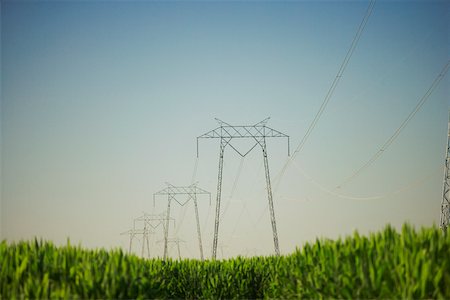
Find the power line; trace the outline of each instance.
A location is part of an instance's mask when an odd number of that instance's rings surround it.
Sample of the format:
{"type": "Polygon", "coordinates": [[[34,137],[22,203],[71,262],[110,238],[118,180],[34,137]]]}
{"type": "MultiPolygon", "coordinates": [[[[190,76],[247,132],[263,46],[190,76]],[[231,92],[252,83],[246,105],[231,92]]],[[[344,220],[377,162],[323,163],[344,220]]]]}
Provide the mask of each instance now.
{"type": "Polygon", "coordinates": [[[308,174],[294,162],[293,161],[293,165],[300,173],[300,174],[314,185],[324,192],[333,196],[340,198],[352,200],[374,200],[383,198],[383,196],[377,196],[359,197],[344,195],[334,192],[325,187],[316,180],[311,176],[308,174]]]}
{"type": "Polygon", "coordinates": [[[392,144],[398,137],[410,121],[417,113],[428,99],[434,90],[445,76],[450,66],[450,60],[447,63],[426,92],[420,99],[419,101],[407,117],[381,147],[370,159],[343,181],[337,188],[340,188],[349,182],[370,166],[377,160],[381,157],[381,156],[392,144]]]}
{"type": "Polygon", "coordinates": [[[353,54],[357,44],[366,25],[373,9],[376,0],[372,0],[362,21],[354,38],[350,47],[339,69],[337,74],[334,79],[332,84],[326,95],[324,100],[315,117],[309,127],[306,133],[302,139],[300,143],[294,152],[292,158],[295,158],[296,154],[300,152],[319,120],[331,98],[349,62],[349,61],[353,54]]]}
{"type": "Polygon", "coordinates": [[[333,196],[344,199],[353,200],[376,200],[386,198],[392,196],[401,192],[405,190],[409,190],[421,185],[422,184],[433,176],[435,176],[437,171],[441,169],[441,167],[438,169],[434,169],[428,173],[424,176],[417,178],[410,182],[399,187],[394,190],[387,192],[382,195],[361,197],[355,196],[346,195],[337,193],[325,187],[311,176],[308,174],[294,162],[293,165],[301,174],[304,177],[314,185],[324,192],[333,196]]]}
{"type": "Polygon", "coordinates": [[[291,161],[295,159],[295,158],[302,149],[315,128],[331,98],[332,97],[337,86],[351,58],[358,43],[371,14],[373,10],[376,0],[371,0],[367,9],[364,17],[360,24],[356,33],[340,67],[325,97],[320,107],[313,120],[309,126],[305,134],[289,160],[288,159],[277,177],[279,178],[275,186],[275,190],[277,190],[279,184],[285,172],[291,161]]]}
{"type": "MultiPolygon", "coordinates": [[[[433,176],[436,176],[435,172],[439,170],[437,169],[433,170],[425,176],[416,179],[396,189],[379,196],[359,197],[338,194],[326,188],[314,179],[303,170],[294,163],[294,166],[300,171],[302,175],[321,190],[331,195],[341,198],[351,200],[377,200],[386,198],[392,196],[401,192],[405,190],[410,190],[417,187],[421,185],[428,180],[433,176]]],[[[255,224],[255,226],[259,224],[268,209],[268,205],[267,204],[261,212],[255,224]]],[[[441,169],[441,167],[438,168],[441,169]]]]}

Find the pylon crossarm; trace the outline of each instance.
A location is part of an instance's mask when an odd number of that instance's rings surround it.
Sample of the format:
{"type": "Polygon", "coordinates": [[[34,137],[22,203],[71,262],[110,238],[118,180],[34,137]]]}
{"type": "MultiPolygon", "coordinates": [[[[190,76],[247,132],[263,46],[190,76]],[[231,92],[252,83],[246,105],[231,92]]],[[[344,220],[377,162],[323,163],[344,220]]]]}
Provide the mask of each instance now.
{"type": "Polygon", "coordinates": [[[132,235],[141,234],[153,234],[153,231],[152,231],[148,229],[137,229],[133,230],[130,230],[126,232],[120,234],[128,234],[132,235]]]}
{"type": "Polygon", "coordinates": [[[204,194],[211,195],[211,193],[203,189],[199,188],[195,186],[194,193],[198,195],[200,194],[204,194]]]}
{"type": "MultiPolygon", "coordinates": [[[[269,118],[267,118],[259,122],[254,125],[245,125],[233,126],[220,120],[219,121],[219,125],[221,126],[216,128],[197,137],[197,158],[199,155],[199,139],[204,139],[219,138],[222,140],[227,139],[226,145],[230,143],[231,139],[238,138],[251,138],[255,139],[268,138],[287,138],[288,148],[288,156],[290,156],[290,145],[289,136],[279,131],[267,126],[266,125],[269,118]]],[[[230,145],[238,154],[242,156],[246,156],[253,148],[243,154],[230,144],[230,145]]]]}
{"type": "MultiPolygon", "coordinates": [[[[159,222],[155,223],[151,223],[155,221],[157,221],[156,220],[143,220],[145,223],[146,224],[152,228],[155,229],[162,225],[164,225],[164,221],[167,219],[163,218],[165,219],[159,219],[157,220],[159,222]]],[[[169,220],[173,222],[173,226],[176,227],[176,222],[174,218],[172,217],[170,217],[169,220]]]]}
{"type": "MultiPolygon", "coordinates": [[[[147,225],[154,229],[158,228],[162,223],[163,225],[166,220],[166,215],[165,217],[163,213],[161,214],[150,214],[143,212],[145,213],[141,216],[137,218],[135,218],[133,222],[134,226],[136,226],[136,222],[143,222],[144,226],[147,225]]],[[[176,226],[175,219],[171,217],[169,221],[172,221],[174,226],[176,226]]]]}
{"type": "Polygon", "coordinates": [[[267,117],[267,118],[255,124],[254,126],[262,126],[260,125],[264,126],[266,125],[270,118],[271,117],[267,117]]]}
{"type": "Polygon", "coordinates": [[[159,215],[144,215],[140,217],[139,217],[133,220],[138,221],[144,221],[163,220],[164,218],[163,216],[159,215]]]}
{"type": "Polygon", "coordinates": [[[154,194],[154,203],[157,196],[166,196],[170,195],[171,198],[181,206],[183,206],[187,204],[192,198],[193,200],[194,195],[209,195],[209,199],[211,199],[211,193],[205,190],[198,187],[194,184],[193,185],[187,186],[175,186],[171,185],[171,186],[160,191],[154,194]],[[187,200],[183,201],[180,201],[176,196],[179,195],[186,195],[188,196],[187,200]]]}
{"type": "Polygon", "coordinates": [[[194,185],[186,186],[176,186],[170,185],[170,186],[155,193],[154,192],[154,196],[167,196],[168,194],[177,195],[184,195],[182,194],[189,195],[194,193],[197,194],[209,194],[211,193],[207,191],[196,186],[196,184],[192,184],[194,185]]]}
{"type": "Polygon", "coordinates": [[[287,138],[289,136],[275,129],[265,126],[224,126],[218,127],[202,135],[198,136],[198,138],[240,138],[263,137],[270,138],[283,137],[287,138]]]}
{"type": "MultiPolygon", "coordinates": [[[[186,241],[178,238],[168,238],[167,242],[170,243],[186,243],[186,241]]],[[[164,240],[159,240],[155,242],[158,244],[164,242],[164,240]]]]}

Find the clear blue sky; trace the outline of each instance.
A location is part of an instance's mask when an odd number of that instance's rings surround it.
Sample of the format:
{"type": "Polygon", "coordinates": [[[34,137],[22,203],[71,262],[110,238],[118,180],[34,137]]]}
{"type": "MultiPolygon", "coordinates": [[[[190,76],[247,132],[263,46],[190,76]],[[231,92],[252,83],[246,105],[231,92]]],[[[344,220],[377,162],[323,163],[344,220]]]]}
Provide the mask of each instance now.
{"type": "MultiPolygon", "coordinates": [[[[64,244],[67,237],[88,247],[127,247],[127,237],[121,235],[143,211],[159,213],[165,209],[165,199],[159,199],[153,208],[152,195],[170,182],[176,185],[190,185],[193,175],[196,152],[196,137],[216,127],[214,116],[233,124],[253,124],[270,116],[269,126],[290,135],[292,150],[297,146],[317,112],[342,62],[368,6],[368,1],[211,2],[1,1],[1,237],[11,241],[38,236],[64,244]]],[[[357,229],[363,233],[379,229],[388,223],[398,226],[407,221],[417,225],[431,225],[439,220],[449,101],[449,74],[440,84],[423,107],[394,143],[377,162],[340,190],[334,188],[371,157],[394,132],[424,94],[449,59],[450,47],[449,1],[377,1],[354,54],[324,114],[304,148],[287,170],[274,195],[281,250],[285,254],[305,242],[320,237],[336,238],[357,229]]],[[[223,188],[223,216],[219,239],[226,255],[270,254],[273,250],[261,154],[257,148],[243,161],[241,174],[236,180],[241,159],[228,148],[226,153],[223,188]]],[[[218,159],[218,142],[201,141],[196,179],[201,187],[212,192],[213,203],[200,199],[200,216],[206,255],[211,253],[218,159]]],[[[173,207],[173,216],[178,219],[175,233],[187,242],[182,247],[183,256],[198,257],[193,208],[192,204],[185,208],[173,207]]],[[[271,174],[274,179],[287,159],[285,142],[275,139],[268,141],[271,174]]],[[[161,244],[152,246],[153,253],[161,255],[161,244]]],[[[159,232],[152,237],[152,241],[162,238],[159,232]]]]}

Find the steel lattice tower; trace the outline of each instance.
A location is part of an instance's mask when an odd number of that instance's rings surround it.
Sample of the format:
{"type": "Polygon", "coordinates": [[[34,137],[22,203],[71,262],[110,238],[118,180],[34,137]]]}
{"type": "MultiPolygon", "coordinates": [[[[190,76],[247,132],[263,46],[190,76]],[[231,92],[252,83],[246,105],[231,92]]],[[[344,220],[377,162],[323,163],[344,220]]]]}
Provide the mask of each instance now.
{"type": "Polygon", "coordinates": [[[197,195],[209,195],[210,200],[211,198],[210,192],[197,187],[195,183],[188,186],[175,186],[169,183],[166,183],[168,187],[154,194],[154,202],[157,195],[158,196],[167,196],[168,203],[166,215],[166,223],[164,237],[164,260],[168,259],[167,258],[168,247],[169,225],[171,202],[173,200],[182,206],[186,205],[190,200],[193,200],[194,204],[196,218],[199,247],[201,260],[204,259],[199,218],[198,209],[197,199],[197,195]],[[186,195],[189,197],[184,202],[180,202],[176,197],[180,195],[186,195]]]}
{"type": "Polygon", "coordinates": [[[264,161],[266,185],[268,194],[269,208],[273,234],[274,246],[276,255],[280,254],[278,237],[273,202],[273,198],[270,177],[268,160],[266,142],[266,138],[287,138],[288,142],[288,155],[290,154],[289,145],[289,136],[276,130],[265,126],[270,118],[267,118],[262,121],[253,125],[233,126],[218,119],[219,127],[204,134],[198,137],[197,138],[197,158],[198,156],[198,143],[200,138],[215,138],[220,139],[219,164],[218,173],[217,194],[216,201],[215,222],[212,258],[216,260],[217,252],[221,196],[222,182],[223,162],[225,149],[228,145],[242,157],[244,157],[254,149],[258,145],[261,147],[264,161]],[[255,143],[246,153],[242,153],[235,148],[230,142],[234,139],[253,139],[255,143]]]}
{"type": "Polygon", "coordinates": [[[449,114],[448,132],[447,139],[447,146],[446,150],[445,169],[444,176],[443,191],[443,195],[441,207],[440,224],[441,229],[446,232],[450,224],[450,167],[450,112],[449,114]]]}
{"type": "Polygon", "coordinates": [[[121,233],[121,235],[128,235],[130,236],[130,240],[128,253],[130,254],[131,252],[132,242],[136,235],[141,235],[143,236],[142,241],[142,249],[141,256],[144,257],[144,253],[145,245],[147,246],[147,253],[148,257],[150,257],[150,253],[149,238],[148,238],[150,234],[154,233],[147,228],[143,228],[145,229],[131,229],[125,232],[121,233]]]}
{"type": "MultiPolygon", "coordinates": [[[[144,257],[144,253],[145,245],[147,246],[147,254],[149,258],[150,256],[149,235],[153,234],[155,229],[162,225],[164,228],[165,226],[164,220],[166,222],[166,217],[162,214],[152,214],[144,213],[143,215],[133,220],[133,228],[125,232],[121,233],[121,235],[129,235],[130,239],[129,244],[129,253],[131,253],[132,245],[133,238],[137,235],[143,235],[142,244],[142,249],[141,256],[144,257]],[[137,226],[143,228],[137,228],[136,223],[138,223],[143,226],[137,226]]],[[[171,220],[175,223],[175,220],[172,218],[171,220]]]]}
{"type": "MultiPolygon", "coordinates": [[[[168,238],[167,241],[168,244],[173,243],[171,244],[175,244],[177,248],[178,257],[181,261],[181,254],[180,247],[180,243],[185,243],[185,241],[178,238],[168,238]]],[[[156,243],[166,242],[164,241],[166,240],[161,240],[156,243]]]]}

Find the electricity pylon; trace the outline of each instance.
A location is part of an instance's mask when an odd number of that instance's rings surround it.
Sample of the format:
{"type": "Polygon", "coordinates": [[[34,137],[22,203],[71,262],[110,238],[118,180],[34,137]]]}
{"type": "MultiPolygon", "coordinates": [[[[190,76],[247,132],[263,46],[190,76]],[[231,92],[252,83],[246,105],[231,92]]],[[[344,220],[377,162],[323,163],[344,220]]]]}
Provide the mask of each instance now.
{"type": "Polygon", "coordinates": [[[193,200],[194,204],[196,218],[199,247],[201,260],[204,259],[202,243],[201,236],[199,216],[198,212],[197,195],[209,195],[209,199],[211,200],[210,192],[197,187],[196,183],[192,184],[188,186],[175,186],[169,183],[166,183],[168,187],[154,194],[154,202],[157,195],[158,196],[167,196],[168,203],[166,215],[166,223],[164,236],[165,240],[164,247],[164,261],[167,257],[167,250],[169,230],[169,223],[171,203],[172,200],[176,201],[180,206],[184,206],[191,200],[193,200]],[[180,202],[176,197],[181,195],[186,195],[188,199],[183,202],[180,202]]]}
{"type": "MultiPolygon", "coordinates": [[[[130,236],[129,249],[129,253],[131,253],[132,245],[133,238],[137,235],[143,235],[142,242],[142,249],[141,256],[144,257],[144,253],[145,245],[147,246],[147,254],[150,258],[149,235],[153,234],[155,229],[162,225],[164,228],[166,219],[163,212],[162,214],[149,214],[144,212],[143,215],[133,220],[133,228],[125,232],[121,233],[122,236],[126,234],[130,236]]],[[[175,221],[172,217],[171,219],[174,223],[175,227],[175,221]]]]}
{"type": "MultiPolygon", "coordinates": [[[[143,222],[144,226],[148,226],[152,228],[153,229],[155,229],[162,225],[163,229],[166,225],[167,218],[166,216],[166,212],[163,212],[159,214],[149,214],[144,212],[142,216],[139,217],[134,219],[133,228],[135,228],[137,222],[143,222]]],[[[175,219],[170,217],[170,221],[173,221],[174,226],[176,226],[175,219]]]]}
{"type": "Polygon", "coordinates": [[[220,212],[220,207],[222,183],[223,161],[225,148],[228,145],[242,157],[244,157],[254,149],[258,144],[262,150],[265,169],[266,186],[267,188],[270,213],[273,234],[274,246],[276,255],[280,254],[276,223],[273,202],[272,190],[271,186],[267,153],[266,138],[287,138],[288,146],[288,155],[290,155],[289,142],[289,136],[285,134],[266,126],[269,118],[264,119],[264,120],[253,125],[233,126],[216,118],[220,126],[217,128],[197,137],[197,158],[198,156],[198,143],[200,138],[216,138],[220,139],[219,166],[218,175],[215,222],[214,233],[212,258],[216,260],[217,250],[218,236],[220,212]],[[234,139],[252,139],[256,142],[247,152],[242,153],[235,148],[230,142],[234,139]]]}
{"type": "MultiPolygon", "coordinates": [[[[168,244],[172,243],[176,245],[177,247],[178,254],[178,258],[181,259],[180,242],[183,243],[185,243],[185,241],[178,238],[168,238],[167,241],[168,244]]],[[[166,242],[164,241],[166,240],[161,240],[156,243],[166,242]]]]}
{"type": "Polygon", "coordinates": [[[142,247],[141,256],[144,257],[144,253],[145,245],[147,246],[147,255],[149,259],[151,257],[150,256],[149,235],[154,233],[152,231],[145,227],[144,229],[131,229],[125,232],[121,233],[121,235],[125,235],[126,234],[130,235],[129,253],[131,253],[132,241],[136,235],[141,235],[143,236],[142,241],[142,247]]]}
{"type": "Polygon", "coordinates": [[[448,132],[447,141],[446,155],[445,164],[444,180],[443,187],[443,195],[441,207],[440,226],[443,231],[446,232],[450,224],[450,167],[450,111],[449,114],[448,132]]]}

